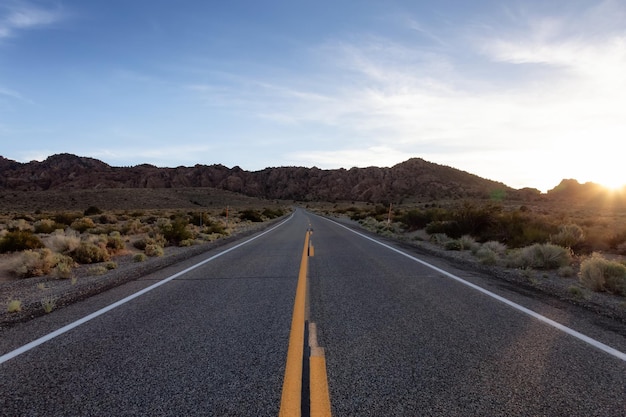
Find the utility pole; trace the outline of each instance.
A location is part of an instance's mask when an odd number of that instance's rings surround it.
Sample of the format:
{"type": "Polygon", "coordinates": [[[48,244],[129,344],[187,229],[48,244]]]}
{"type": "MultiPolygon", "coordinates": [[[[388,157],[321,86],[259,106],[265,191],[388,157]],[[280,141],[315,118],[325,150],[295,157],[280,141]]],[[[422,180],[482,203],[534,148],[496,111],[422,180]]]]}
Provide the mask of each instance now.
{"type": "Polygon", "coordinates": [[[389,209],[387,223],[387,227],[390,228],[391,219],[392,209],[392,203],[389,204],[389,209]]]}

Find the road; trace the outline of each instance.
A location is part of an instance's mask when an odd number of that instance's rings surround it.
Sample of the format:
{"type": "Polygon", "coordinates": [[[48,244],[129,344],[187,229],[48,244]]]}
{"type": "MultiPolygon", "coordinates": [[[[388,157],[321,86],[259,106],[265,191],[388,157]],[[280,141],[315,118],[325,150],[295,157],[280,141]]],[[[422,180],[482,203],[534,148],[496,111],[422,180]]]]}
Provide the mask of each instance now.
{"type": "Polygon", "coordinates": [[[182,416],[277,416],[280,408],[295,297],[307,228],[313,228],[308,266],[307,323],[317,328],[317,343],[324,348],[332,415],[346,416],[626,416],[626,362],[618,353],[626,351],[626,326],[554,302],[513,291],[476,273],[456,270],[435,259],[419,258],[448,272],[435,269],[325,219],[298,209],[291,219],[251,241],[235,242],[131,283],[0,333],[0,356],[122,300],[128,300],[40,344],[0,363],[0,415],[7,416],[182,416]],[[520,305],[567,326],[599,342],[595,346],[515,308],[520,305]],[[489,290],[483,293],[450,276],[489,290]],[[616,349],[618,356],[600,349],[603,345],[616,349]],[[137,291],[151,289],[129,300],[137,291]],[[489,294],[511,301],[509,305],[489,294]]]}

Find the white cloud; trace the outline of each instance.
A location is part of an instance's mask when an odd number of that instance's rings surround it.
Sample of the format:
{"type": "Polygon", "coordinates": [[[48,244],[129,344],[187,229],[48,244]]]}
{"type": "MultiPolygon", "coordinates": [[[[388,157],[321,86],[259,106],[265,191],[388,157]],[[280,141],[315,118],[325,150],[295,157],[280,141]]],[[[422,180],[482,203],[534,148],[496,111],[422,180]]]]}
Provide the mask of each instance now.
{"type": "Polygon", "coordinates": [[[14,1],[0,7],[0,39],[15,36],[17,32],[24,30],[33,29],[50,25],[62,19],[64,15],[58,10],[44,9],[24,1],[14,1]]]}

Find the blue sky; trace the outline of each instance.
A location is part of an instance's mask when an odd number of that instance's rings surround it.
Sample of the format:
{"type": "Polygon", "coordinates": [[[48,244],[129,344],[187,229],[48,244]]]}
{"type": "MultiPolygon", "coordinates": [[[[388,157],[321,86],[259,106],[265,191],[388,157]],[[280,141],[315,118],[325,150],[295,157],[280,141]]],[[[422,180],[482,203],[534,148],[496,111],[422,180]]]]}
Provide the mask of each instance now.
{"type": "Polygon", "coordinates": [[[322,169],[393,165],[415,156],[457,168],[518,188],[531,187],[546,191],[567,177],[614,186],[625,184],[621,152],[626,134],[626,4],[622,1],[543,0],[497,1],[352,1],[46,0],[0,0],[0,155],[18,161],[42,160],[52,154],[65,152],[97,158],[115,167],[147,163],[169,167],[219,163],[254,170],[277,166],[316,166],[322,169]]]}

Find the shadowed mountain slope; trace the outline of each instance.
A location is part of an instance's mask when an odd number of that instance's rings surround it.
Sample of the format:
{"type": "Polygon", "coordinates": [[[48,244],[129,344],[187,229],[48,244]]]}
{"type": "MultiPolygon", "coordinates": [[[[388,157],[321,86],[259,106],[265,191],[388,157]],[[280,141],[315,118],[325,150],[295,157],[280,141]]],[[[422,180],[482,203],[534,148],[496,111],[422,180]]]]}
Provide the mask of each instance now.
{"type": "Polygon", "coordinates": [[[390,201],[400,202],[404,199],[483,198],[495,194],[519,195],[523,194],[538,195],[538,190],[515,190],[502,183],[493,181],[453,168],[414,158],[389,168],[374,167],[326,170],[301,167],[275,167],[252,172],[237,167],[229,168],[222,165],[196,165],[192,167],[161,168],[146,164],[129,167],[113,167],[96,159],[68,154],[52,155],[42,162],[19,163],[0,156],[0,189],[28,191],[74,189],[123,188],[159,188],[210,187],[236,192],[255,197],[307,201],[327,201],[348,200],[377,202],[390,201]]]}

